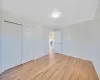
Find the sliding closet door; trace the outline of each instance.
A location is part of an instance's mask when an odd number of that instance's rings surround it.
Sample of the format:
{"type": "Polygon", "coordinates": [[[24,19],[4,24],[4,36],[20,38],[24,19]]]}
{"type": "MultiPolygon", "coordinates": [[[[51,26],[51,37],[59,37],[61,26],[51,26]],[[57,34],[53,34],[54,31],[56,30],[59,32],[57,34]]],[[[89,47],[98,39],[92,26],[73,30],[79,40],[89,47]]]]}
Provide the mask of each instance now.
{"type": "Polygon", "coordinates": [[[2,42],[1,44],[2,38],[2,20],[1,16],[2,18],[1,11],[1,6],[0,8],[0,74],[2,71],[2,50],[1,52],[2,46],[2,42]]]}
{"type": "Polygon", "coordinates": [[[2,69],[3,71],[16,66],[20,64],[21,64],[21,26],[19,25],[14,24],[5,22],[3,23],[2,32],[2,69]]]}
{"type": "Polygon", "coordinates": [[[34,52],[34,45],[33,34],[34,36],[33,32],[33,28],[29,27],[23,27],[23,46],[22,59],[22,63],[23,63],[33,60],[34,52]]]}

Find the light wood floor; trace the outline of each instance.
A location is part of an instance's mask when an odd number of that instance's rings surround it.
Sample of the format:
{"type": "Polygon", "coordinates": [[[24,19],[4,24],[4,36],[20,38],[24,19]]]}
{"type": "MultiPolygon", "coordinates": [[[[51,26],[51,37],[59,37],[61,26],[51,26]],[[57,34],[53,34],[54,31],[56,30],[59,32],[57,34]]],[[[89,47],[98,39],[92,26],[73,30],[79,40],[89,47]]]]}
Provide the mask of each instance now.
{"type": "Polygon", "coordinates": [[[93,65],[92,62],[80,59],[74,58],[72,57],[59,54],[53,54],[45,56],[33,61],[31,61],[23,65],[19,66],[7,71],[2,74],[1,73],[0,80],[99,80],[93,65]]]}

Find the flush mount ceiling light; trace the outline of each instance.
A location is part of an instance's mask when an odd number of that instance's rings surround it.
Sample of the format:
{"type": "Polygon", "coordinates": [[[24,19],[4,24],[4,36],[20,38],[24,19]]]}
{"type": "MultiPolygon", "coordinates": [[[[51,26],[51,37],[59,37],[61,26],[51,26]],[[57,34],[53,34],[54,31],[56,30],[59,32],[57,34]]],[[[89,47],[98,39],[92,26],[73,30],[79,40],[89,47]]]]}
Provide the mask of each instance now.
{"type": "Polygon", "coordinates": [[[51,14],[50,17],[54,18],[55,19],[60,17],[61,15],[61,14],[58,10],[54,10],[51,14]]]}
{"type": "Polygon", "coordinates": [[[53,18],[59,18],[60,16],[60,12],[53,12],[52,15],[53,18]]]}

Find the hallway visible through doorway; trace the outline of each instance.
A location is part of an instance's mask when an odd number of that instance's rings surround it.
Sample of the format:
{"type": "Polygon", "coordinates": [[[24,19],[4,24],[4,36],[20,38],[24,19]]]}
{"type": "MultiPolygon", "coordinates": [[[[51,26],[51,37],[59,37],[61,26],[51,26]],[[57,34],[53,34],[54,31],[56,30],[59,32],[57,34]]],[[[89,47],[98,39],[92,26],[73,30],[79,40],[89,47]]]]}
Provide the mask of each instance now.
{"type": "Polygon", "coordinates": [[[55,32],[50,32],[49,35],[49,53],[54,53],[55,51],[55,32]]]}

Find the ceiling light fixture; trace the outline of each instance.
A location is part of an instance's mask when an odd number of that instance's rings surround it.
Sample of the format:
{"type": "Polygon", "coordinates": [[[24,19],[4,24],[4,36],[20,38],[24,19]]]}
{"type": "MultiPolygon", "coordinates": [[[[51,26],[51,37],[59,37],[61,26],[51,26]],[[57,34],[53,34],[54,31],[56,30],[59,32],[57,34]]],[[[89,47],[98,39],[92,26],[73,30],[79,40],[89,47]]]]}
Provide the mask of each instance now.
{"type": "Polygon", "coordinates": [[[56,9],[51,13],[50,17],[54,18],[55,19],[60,17],[61,15],[61,13],[57,10],[56,9]]]}
{"type": "Polygon", "coordinates": [[[60,12],[53,12],[52,15],[53,18],[59,18],[60,16],[60,12]]]}

